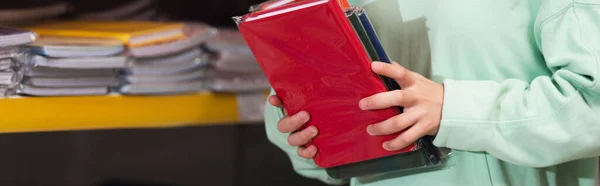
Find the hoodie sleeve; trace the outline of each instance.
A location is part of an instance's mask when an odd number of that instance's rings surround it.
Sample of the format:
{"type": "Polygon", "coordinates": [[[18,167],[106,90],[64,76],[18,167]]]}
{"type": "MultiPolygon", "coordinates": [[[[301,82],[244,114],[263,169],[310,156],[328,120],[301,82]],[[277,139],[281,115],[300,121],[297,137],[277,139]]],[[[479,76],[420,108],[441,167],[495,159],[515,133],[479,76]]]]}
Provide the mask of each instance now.
{"type": "MultiPolygon", "coordinates": [[[[292,163],[294,170],[299,174],[306,177],[320,180],[328,184],[335,185],[340,185],[348,182],[345,180],[337,180],[330,177],[328,175],[324,169],[320,168],[314,163],[312,159],[305,159],[297,155],[297,148],[291,146],[287,143],[287,139],[289,135],[284,133],[279,132],[277,128],[277,124],[280,119],[284,117],[283,111],[282,110],[267,103],[265,109],[265,121],[266,133],[268,138],[270,142],[277,146],[285,152],[289,157],[292,163]]],[[[274,91],[271,91],[271,95],[274,95],[274,91]]]]}
{"type": "Polygon", "coordinates": [[[439,146],[462,150],[486,152],[500,159],[516,164],[533,167],[544,167],[579,159],[600,156],[600,67],[600,2],[588,0],[574,1],[548,0],[542,3],[534,31],[537,44],[545,59],[547,67],[553,72],[551,77],[541,76],[530,82],[512,79],[501,82],[448,80],[444,82],[445,96],[441,126],[434,143],[439,146]]]}

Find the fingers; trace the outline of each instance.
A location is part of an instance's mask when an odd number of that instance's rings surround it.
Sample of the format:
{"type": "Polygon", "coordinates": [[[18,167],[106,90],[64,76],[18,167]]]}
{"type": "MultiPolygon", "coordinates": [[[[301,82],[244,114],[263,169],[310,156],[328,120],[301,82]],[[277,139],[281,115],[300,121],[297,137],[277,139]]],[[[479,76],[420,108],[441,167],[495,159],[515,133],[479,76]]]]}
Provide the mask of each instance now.
{"type": "Polygon", "coordinates": [[[425,125],[422,125],[416,124],[395,138],[391,140],[386,142],[383,144],[383,148],[389,151],[395,151],[400,150],[412,144],[422,137],[425,136],[426,132],[424,126],[425,125]]]}
{"type": "Polygon", "coordinates": [[[294,115],[285,117],[283,118],[279,121],[277,126],[279,131],[283,133],[288,133],[293,132],[297,130],[303,126],[304,124],[310,120],[310,116],[307,111],[302,111],[294,115]]]}
{"type": "Polygon", "coordinates": [[[374,124],[370,125],[367,127],[367,131],[370,135],[375,136],[388,135],[392,134],[397,133],[406,129],[415,124],[418,120],[418,115],[416,114],[408,113],[404,113],[390,118],[384,121],[374,124]]]}
{"type": "Polygon", "coordinates": [[[297,154],[301,157],[309,159],[313,158],[316,154],[318,149],[317,148],[316,146],[312,145],[311,145],[307,147],[299,147],[297,151],[297,154]]]}
{"type": "Polygon", "coordinates": [[[382,62],[373,62],[371,65],[372,70],[376,73],[393,79],[397,81],[398,84],[402,87],[404,87],[409,86],[413,84],[415,80],[414,79],[409,71],[400,65],[394,62],[391,64],[386,63],[382,62]]]}
{"type": "Polygon", "coordinates": [[[268,97],[268,102],[272,105],[276,107],[281,108],[283,107],[283,103],[282,102],[279,98],[279,97],[275,95],[268,97]]]}
{"type": "Polygon", "coordinates": [[[359,103],[359,107],[363,110],[372,110],[383,109],[392,107],[397,106],[410,106],[416,102],[416,98],[409,93],[407,93],[403,90],[393,90],[395,91],[382,92],[363,99],[359,103]]]}
{"type": "Polygon", "coordinates": [[[318,132],[317,128],[315,126],[311,126],[301,131],[290,134],[289,138],[288,136],[288,141],[289,145],[294,146],[300,146],[304,145],[308,143],[316,136],[317,136],[318,132]]]}
{"type": "MultiPolygon", "coordinates": [[[[272,95],[274,96],[270,96],[268,99],[269,104],[270,104],[281,109],[283,109],[283,104],[281,100],[277,95],[272,95]]],[[[286,110],[284,108],[284,115],[288,115],[286,110]]]]}
{"type": "MultiPolygon", "coordinates": [[[[288,137],[288,141],[289,145],[294,146],[298,146],[297,154],[301,157],[309,159],[313,158],[316,154],[317,150],[316,146],[312,145],[305,147],[300,147],[310,142],[318,133],[317,127],[311,126],[303,130],[298,132],[293,133],[288,137]]],[[[283,133],[290,133],[296,131],[300,128],[307,122],[310,120],[310,116],[307,111],[302,111],[292,116],[288,116],[281,119],[278,124],[278,130],[283,133]]],[[[283,103],[279,97],[275,95],[268,97],[268,102],[272,105],[279,108],[283,108],[283,103]]],[[[287,115],[287,112],[284,114],[287,115]]]]}

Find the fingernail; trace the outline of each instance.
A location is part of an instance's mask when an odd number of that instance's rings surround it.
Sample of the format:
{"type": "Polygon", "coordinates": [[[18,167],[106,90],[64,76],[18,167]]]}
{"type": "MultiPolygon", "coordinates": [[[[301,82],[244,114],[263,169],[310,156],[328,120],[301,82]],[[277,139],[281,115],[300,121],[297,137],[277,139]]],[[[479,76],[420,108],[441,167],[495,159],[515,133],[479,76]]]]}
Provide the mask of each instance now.
{"type": "Polygon", "coordinates": [[[302,111],[298,113],[298,117],[300,121],[301,120],[303,122],[307,122],[309,119],[308,113],[304,111],[302,111]]]}
{"type": "Polygon", "coordinates": [[[315,154],[317,149],[316,148],[315,146],[310,146],[308,149],[309,153],[311,154],[315,154]]]}
{"type": "Polygon", "coordinates": [[[363,99],[359,101],[359,106],[361,110],[366,110],[368,102],[363,99]]]}
{"type": "Polygon", "coordinates": [[[372,136],[376,136],[374,135],[372,129],[373,131],[372,127],[373,129],[373,125],[369,125],[367,128],[367,133],[372,136]]]}
{"type": "Polygon", "coordinates": [[[383,143],[383,147],[385,150],[392,151],[389,146],[389,143],[383,143]]]}
{"type": "Polygon", "coordinates": [[[313,137],[317,136],[318,132],[319,131],[315,128],[317,127],[311,126],[309,130],[310,136],[313,137]]]}
{"type": "Polygon", "coordinates": [[[372,69],[375,69],[373,70],[378,69],[381,67],[382,63],[378,61],[376,61],[372,63],[372,69]]]}

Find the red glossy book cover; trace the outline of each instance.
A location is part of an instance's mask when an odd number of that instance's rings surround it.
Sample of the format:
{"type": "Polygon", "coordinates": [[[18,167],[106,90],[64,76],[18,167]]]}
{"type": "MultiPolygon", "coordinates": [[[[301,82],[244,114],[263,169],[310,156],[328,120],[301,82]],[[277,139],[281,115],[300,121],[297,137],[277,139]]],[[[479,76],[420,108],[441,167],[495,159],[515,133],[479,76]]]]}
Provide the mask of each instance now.
{"type": "Polygon", "coordinates": [[[310,113],[311,119],[306,126],[315,125],[319,130],[319,134],[312,142],[319,150],[314,160],[318,166],[326,168],[364,161],[414,150],[414,145],[397,152],[389,152],[382,148],[383,142],[393,139],[396,135],[377,137],[370,136],[365,130],[368,125],[385,120],[400,113],[394,108],[375,111],[364,111],[359,108],[358,103],[360,99],[388,90],[378,76],[369,69],[371,61],[343,11],[336,0],[306,0],[295,2],[275,8],[245,15],[239,23],[238,27],[278,96],[282,99],[285,108],[290,115],[304,110],[310,113]]]}

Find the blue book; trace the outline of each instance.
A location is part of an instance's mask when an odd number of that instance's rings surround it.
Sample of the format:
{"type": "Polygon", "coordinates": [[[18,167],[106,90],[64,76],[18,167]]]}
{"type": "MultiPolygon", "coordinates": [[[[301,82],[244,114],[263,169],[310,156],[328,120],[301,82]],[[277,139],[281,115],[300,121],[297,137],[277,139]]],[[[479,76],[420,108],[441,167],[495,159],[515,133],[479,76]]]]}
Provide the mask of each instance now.
{"type": "Polygon", "coordinates": [[[391,61],[388,56],[379,39],[371,23],[365,10],[359,10],[358,13],[361,22],[369,38],[379,57],[382,62],[391,63],[391,61]]]}
{"type": "MultiPolygon", "coordinates": [[[[361,9],[360,8],[357,12],[365,32],[366,32],[372,45],[376,52],[378,57],[381,62],[391,63],[392,62],[387,54],[380,41],[371,23],[365,10],[361,9]]],[[[393,90],[400,89],[400,86],[394,81],[390,79],[384,79],[385,84],[388,86],[388,89],[393,90]]]]}

